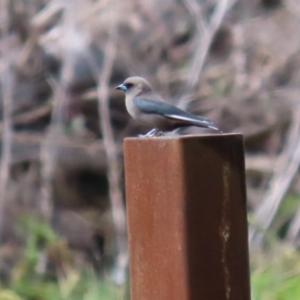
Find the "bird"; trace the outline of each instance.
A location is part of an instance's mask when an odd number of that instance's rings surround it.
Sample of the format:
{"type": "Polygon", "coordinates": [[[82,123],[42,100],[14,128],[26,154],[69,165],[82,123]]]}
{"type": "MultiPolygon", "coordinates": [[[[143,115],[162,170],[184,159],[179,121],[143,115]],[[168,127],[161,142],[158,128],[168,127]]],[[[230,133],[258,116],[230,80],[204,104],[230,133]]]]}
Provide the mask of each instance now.
{"type": "Polygon", "coordinates": [[[125,92],[125,101],[127,110],[131,117],[141,124],[147,125],[152,128],[147,134],[139,136],[149,137],[163,136],[165,132],[169,132],[182,127],[196,126],[199,127],[212,129],[221,132],[221,130],[211,120],[192,114],[166,102],[156,93],[146,79],[138,76],[128,78],[121,84],[116,87],[116,89],[125,92]]]}

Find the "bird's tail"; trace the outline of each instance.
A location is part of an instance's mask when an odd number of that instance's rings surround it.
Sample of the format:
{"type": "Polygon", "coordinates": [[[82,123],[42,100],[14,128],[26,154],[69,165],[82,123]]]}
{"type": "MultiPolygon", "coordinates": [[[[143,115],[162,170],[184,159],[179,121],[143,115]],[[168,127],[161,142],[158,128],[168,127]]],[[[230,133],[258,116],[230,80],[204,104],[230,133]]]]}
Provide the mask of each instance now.
{"type": "Polygon", "coordinates": [[[191,123],[195,126],[206,128],[212,129],[217,131],[221,133],[222,133],[222,130],[219,129],[213,121],[205,118],[193,116],[194,117],[190,118],[191,123]]]}
{"type": "Polygon", "coordinates": [[[209,125],[208,128],[211,129],[215,130],[221,133],[224,132],[222,130],[215,125],[209,125]]]}
{"type": "Polygon", "coordinates": [[[208,119],[191,114],[187,112],[181,111],[180,112],[180,113],[175,114],[171,114],[165,115],[165,117],[178,121],[181,127],[187,126],[191,126],[191,125],[204,128],[209,128],[215,130],[219,132],[222,132],[215,124],[214,122],[208,119]]]}

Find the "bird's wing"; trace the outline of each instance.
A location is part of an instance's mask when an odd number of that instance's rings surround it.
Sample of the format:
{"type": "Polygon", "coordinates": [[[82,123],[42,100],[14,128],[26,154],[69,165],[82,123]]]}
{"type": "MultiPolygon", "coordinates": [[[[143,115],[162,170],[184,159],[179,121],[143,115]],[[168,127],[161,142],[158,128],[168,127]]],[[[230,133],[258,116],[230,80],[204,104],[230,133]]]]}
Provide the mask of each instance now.
{"type": "Polygon", "coordinates": [[[161,101],[153,100],[149,100],[144,98],[138,97],[137,97],[133,99],[134,103],[139,110],[143,113],[150,114],[156,114],[161,115],[166,117],[169,115],[179,115],[185,112],[176,107],[165,102],[161,101]]]}
{"type": "Polygon", "coordinates": [[[157,114],[165,117],[172,120],[188,124],[194,124],[195,126],[206,127],[218,130],[218,129],[211,120],[200,117],[194,115],[184,111],[172,105],[165,102],[159,101],[155,101],[146,99],[139,97],[133,99],[134,103],[142,113],[149,114],[157,114]]]}

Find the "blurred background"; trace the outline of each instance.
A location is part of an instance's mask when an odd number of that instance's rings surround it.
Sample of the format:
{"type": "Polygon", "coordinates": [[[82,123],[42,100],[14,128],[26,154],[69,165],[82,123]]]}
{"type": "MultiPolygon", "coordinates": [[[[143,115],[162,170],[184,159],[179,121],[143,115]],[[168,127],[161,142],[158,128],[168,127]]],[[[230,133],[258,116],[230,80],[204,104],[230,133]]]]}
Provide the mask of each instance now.
{"type": "MultiPolygon", "coordinates": [[[[300,299],[300,173],[300,0],[72,0],[0,0],[0,109],[1,113],[0,210],[0,300],[127,299],[128,291],[126,232],[122,143],[124,138],[147,132],[130,119],[124,105],[124,95],[113,88],[128,76],[139,75],[147,78],[157,92],[173,103],[192,112],[212,119],[226,132],[243,132],[245,139],[252,294],[253,300],[300,299]]],[[[181,134],[205,134],[210,132],[192,127],[181,134]]]]}

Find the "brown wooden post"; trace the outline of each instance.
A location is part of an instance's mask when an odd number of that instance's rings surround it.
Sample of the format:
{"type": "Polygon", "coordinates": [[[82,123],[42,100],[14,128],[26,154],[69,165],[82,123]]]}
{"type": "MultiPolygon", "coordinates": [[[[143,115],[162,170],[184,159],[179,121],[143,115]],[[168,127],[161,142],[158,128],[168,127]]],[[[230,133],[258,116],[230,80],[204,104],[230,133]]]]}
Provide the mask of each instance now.
{"type": "Polygon", "coordinates": [[[124,141],[125,161],[126,193],[130,258],[131,300],[250,300],[250,295],[245,181],[243,138],[241,134],[224,134],[223,135],[144,138],[129,138],[124,141]]]}

